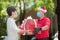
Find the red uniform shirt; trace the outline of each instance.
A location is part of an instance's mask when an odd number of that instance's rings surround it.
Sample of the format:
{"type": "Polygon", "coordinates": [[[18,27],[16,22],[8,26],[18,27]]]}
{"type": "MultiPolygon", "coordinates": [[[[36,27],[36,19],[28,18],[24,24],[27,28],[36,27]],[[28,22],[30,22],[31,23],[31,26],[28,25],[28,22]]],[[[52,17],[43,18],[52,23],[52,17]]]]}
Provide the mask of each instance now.
{"type": "Polygon", "coordinates": [[[47,30],[43,30],[42,32],[42,30],[37,33],[39,34],[36,34],[36,37],[37,39],[42,38],[49,38],[49,33],[50,23],[50,19],[46,17],[44,17],[44,18],[40,20],[41,19],[37,19],[37,26],[42,28],[43,27],[46,25],[48,25],[48,29],[47,30]]]}

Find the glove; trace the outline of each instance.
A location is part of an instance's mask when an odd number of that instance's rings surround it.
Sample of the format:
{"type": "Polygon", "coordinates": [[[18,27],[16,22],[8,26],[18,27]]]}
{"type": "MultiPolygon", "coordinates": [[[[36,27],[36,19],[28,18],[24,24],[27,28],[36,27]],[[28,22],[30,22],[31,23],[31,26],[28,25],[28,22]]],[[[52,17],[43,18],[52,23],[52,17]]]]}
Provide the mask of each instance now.
{"type": "Polygon", "coordinates": [[[40,28],[35,28],[34,31],[34,35],[35,35],[42,29],[40,28]]]}

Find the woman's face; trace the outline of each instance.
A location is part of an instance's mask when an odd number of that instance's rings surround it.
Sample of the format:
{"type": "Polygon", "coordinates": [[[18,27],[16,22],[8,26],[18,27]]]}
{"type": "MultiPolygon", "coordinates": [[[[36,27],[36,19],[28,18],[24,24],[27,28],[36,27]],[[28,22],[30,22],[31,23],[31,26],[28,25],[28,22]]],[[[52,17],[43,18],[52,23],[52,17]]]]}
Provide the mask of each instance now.
{"type": "Polygon", "coordinates": [[[15,10],[13,13],[12,11],[12,15],[15,19],[18,15],[16,11],[15,10]]]}

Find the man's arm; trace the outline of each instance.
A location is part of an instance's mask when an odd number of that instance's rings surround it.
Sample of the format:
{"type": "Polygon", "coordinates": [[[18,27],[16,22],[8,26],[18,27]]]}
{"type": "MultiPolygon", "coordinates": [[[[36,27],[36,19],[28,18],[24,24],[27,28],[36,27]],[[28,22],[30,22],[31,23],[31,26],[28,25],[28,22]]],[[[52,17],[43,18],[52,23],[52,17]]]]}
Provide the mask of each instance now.
{"type": "Polygon", "coordinates": [[[51,20],[47,19],[44,27],[41,28],[41,30],[48,30],[50,27],[50,21],[51,20]]]}
{"type": "Polygon", "coordinates": [[[41,30],[45,30],[49,29],[48,25],[45,25],[44,28],[43,26],[41,30]]]}

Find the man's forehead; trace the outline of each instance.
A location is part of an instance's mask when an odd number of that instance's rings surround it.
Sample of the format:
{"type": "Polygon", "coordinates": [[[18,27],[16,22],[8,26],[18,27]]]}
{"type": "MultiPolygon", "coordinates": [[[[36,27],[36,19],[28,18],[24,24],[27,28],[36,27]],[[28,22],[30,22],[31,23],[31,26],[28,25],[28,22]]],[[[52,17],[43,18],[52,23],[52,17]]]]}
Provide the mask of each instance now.
{"type": "Polygon", "coordinates": [[[44,12],[42,10],[38,10],[38,12],[44,12]]]}

